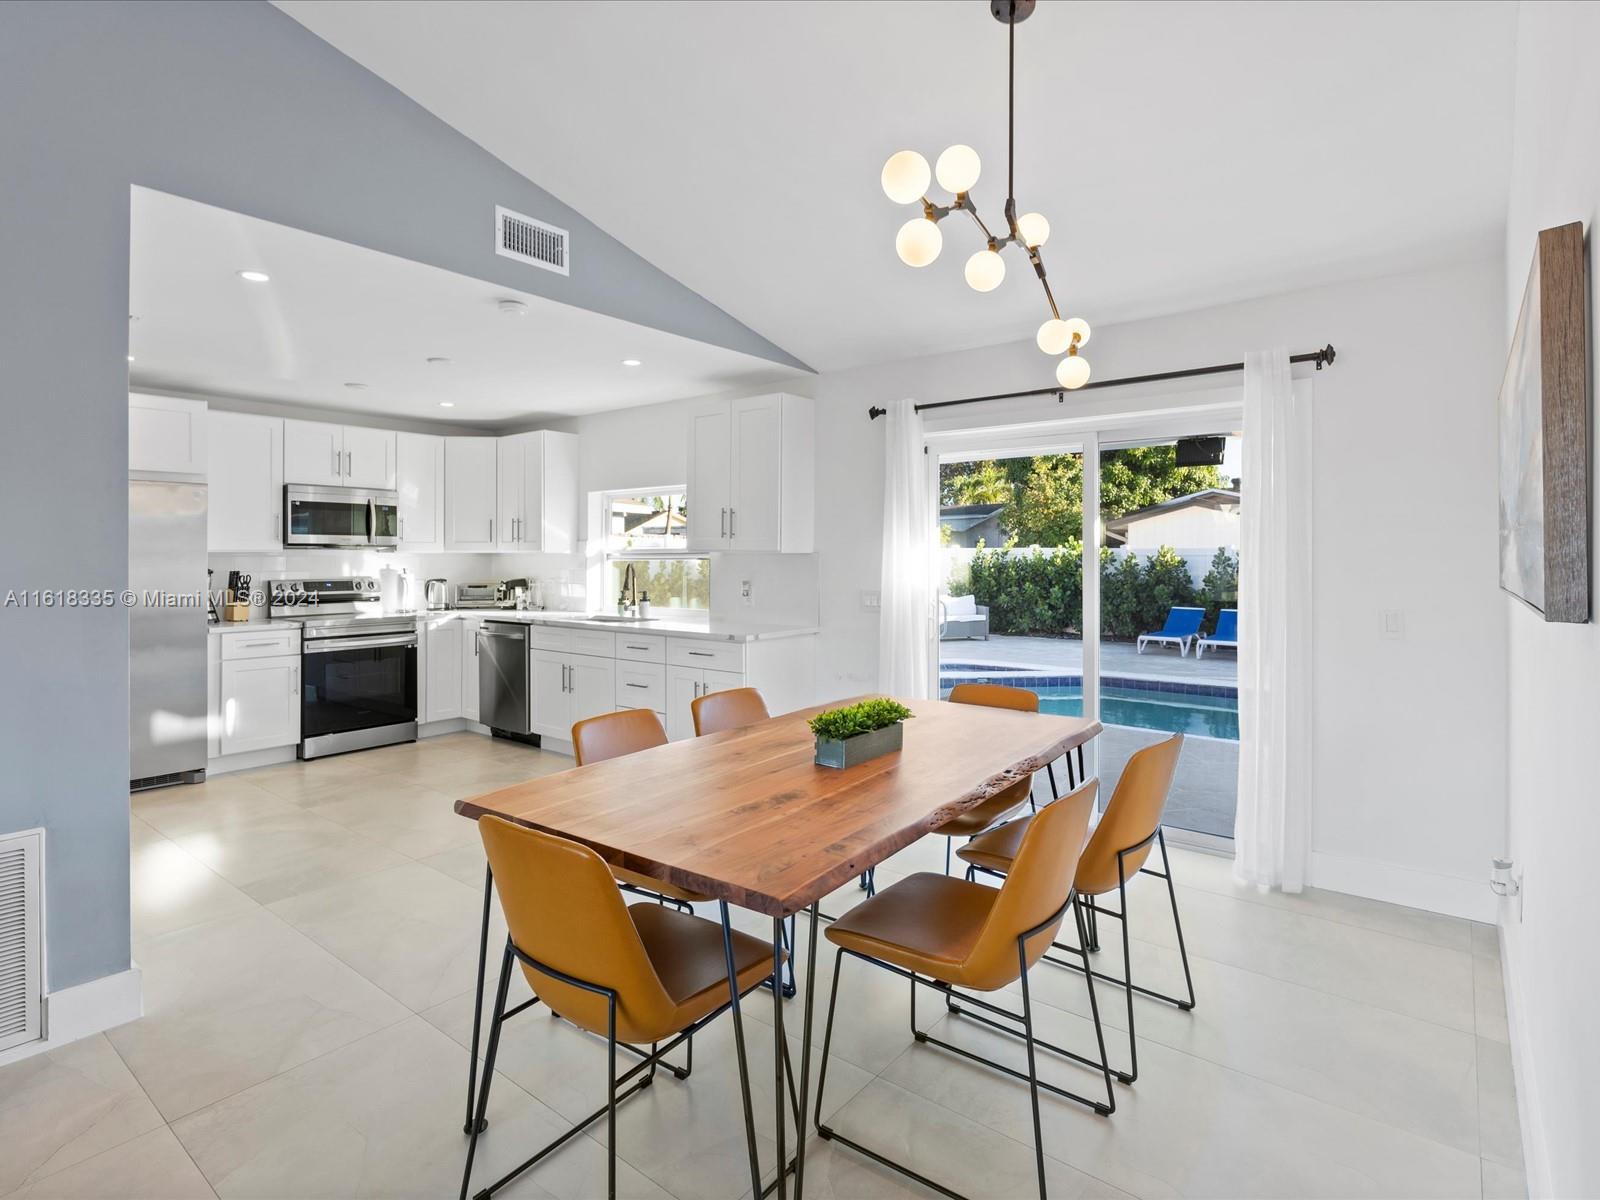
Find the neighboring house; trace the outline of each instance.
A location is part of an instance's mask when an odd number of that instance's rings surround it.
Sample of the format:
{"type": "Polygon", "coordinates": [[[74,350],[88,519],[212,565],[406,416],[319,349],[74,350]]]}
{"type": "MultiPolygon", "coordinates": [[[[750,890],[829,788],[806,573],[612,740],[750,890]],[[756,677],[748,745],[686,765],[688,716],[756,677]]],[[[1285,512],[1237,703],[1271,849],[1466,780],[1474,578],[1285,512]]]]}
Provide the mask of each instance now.
{"type": "Polygon", "coordinates": [[[1239,543],[1239,492],[1235,489],[1205,489],[1105,521],[1105,544],[1120,551],[1145,557],[1164,546],[1173,548],[1184,561],[1197,587],[1202,582],[1217,549],[1222,546],[1237,554],[1239,543]]]}
{"type": "Polygon", "coordinates": [[[1106,545],[1142,551],[1153,551],[1164,545],[1176,548],[1225,547],[1236,550],[1239,543],[1239,491],[1226,489],[1206,489],[1106,520],[1106,545]]]}
{"type": "Polygon", "coordinates": [[[1000,516],[1005,506],[1001,504],[977,504],[940,507],[940,526],[949,532],[948,545],[972,549],[981,542],[988,548],[999,548],[1005,543],[1000,526],[1000,516]]]}

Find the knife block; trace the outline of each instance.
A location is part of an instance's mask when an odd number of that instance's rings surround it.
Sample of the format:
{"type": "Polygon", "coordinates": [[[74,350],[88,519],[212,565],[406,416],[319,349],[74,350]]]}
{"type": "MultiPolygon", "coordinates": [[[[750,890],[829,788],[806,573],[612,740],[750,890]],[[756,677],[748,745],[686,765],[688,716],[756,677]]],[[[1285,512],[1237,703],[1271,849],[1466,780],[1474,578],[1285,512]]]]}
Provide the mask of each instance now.
{"type": "Polygon", "coordinates": [[[222,610],[222,620],[226,622],[241,622],[248,621],[250,616],[250,604],[235,601],[234,592],[228,591],[225,595],[225,600],[222,610]]]}

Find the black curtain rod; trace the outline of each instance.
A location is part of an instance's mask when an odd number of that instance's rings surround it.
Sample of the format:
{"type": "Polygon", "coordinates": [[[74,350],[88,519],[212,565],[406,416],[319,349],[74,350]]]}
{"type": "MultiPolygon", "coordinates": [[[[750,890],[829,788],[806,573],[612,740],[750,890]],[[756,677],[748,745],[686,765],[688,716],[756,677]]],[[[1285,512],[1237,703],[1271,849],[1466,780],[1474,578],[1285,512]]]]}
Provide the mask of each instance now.
{"type": "MultiPolygon", "coordinates": [[[[1089,382],[1075,391],[1139,384],[1241,371],[1246,365],[1242,362],[1224,364],[1089,382]]],[[[1060,403],[1065,400],[1067,389],[1055,387],[995,394],[914,405],[917,412],[934,409],[999,400],[1036,396],[1055,395],[1060,403]]],[[[1318,351],[1292,355],[1289,360],[1291,364],[1314,363],[1317,370],[1333,363],[1336,355],[1335,349],[1331,343],[1318,351]]],[[[875,406],[869,408],[869,420],[886,414],[886,409],[875,406]]]]}

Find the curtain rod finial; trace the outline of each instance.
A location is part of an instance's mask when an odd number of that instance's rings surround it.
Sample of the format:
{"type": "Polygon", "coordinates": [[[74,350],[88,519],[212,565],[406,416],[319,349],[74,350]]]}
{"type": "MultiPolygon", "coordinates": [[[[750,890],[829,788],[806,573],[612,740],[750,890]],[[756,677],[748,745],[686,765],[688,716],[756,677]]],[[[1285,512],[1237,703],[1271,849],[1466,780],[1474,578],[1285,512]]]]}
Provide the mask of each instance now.
{"type": "Polygon", "coordinates": [[[1328,342],[1320,353],[1316,363],[1316,368],[1319,372],[1324,366],[1330,365],[1335,361],[1336,353],[1334,346],[1328,342]]]}
{"type": "Polygon", "coordinates": [[[869,408],[869,420],[875,420],[881,416],[886,415],[887,410],[880,407],[874,406],[869,408]]]}

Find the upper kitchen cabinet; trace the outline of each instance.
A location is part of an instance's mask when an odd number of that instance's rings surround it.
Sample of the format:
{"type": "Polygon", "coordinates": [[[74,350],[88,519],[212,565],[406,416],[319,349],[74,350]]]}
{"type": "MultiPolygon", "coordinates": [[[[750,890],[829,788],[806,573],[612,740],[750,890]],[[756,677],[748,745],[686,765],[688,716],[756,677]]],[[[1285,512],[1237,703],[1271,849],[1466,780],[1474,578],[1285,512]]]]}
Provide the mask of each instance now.
{"type": "Polygon", "coordinates": [[[497,438],[498,497],[496,530],[498,549],[509,552],[571,553],[576,546],[577,504],[577,435],[548,431],[538,431],[497,438]]]}
{"type": "Polygon", "coordinates": [[[430,552],[444,550],[445,498],[445,438],[438,436],[402,432],[397,435],[396,489],[399,497],[398,506],[400,550],[430,552]]]}
{"type": "Polygon", "coordinates": [[[289,483],[391,489],[396,487],[397,434],[392,431],[360,426],[346,426],[323,422],[286,419],[283,423],[283,461],[285,481],[289,483]]]}
{"type": "Polygon", "coordinates": [[[206,417],[206,471],[208,487],[207,547],[210,552],[282,552],[283,450],[283,419],[211,410],[206,417]]]}
{"type": "Polygon", "coordinates": [[[129,471],[204,475],[207,469],[206,432],[207,404],[202,401],[130,393],[129,400],[129,471]]]}
{"type": "Polygon", "coordinates": [[[455,551],[489,552],[496,548],[497,456],[497,439],[488,437],[446,437],[445,442],[445,549],[455,551]]]}
{"type": "Polygon", "coordinates": [[[707,404],[690,415],[688,480],[689,546],[694,550],[810,553],[814,547],[814,410],[811,400],[782,393],[707,404]]]}

